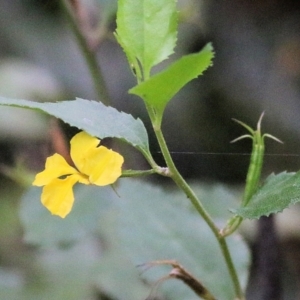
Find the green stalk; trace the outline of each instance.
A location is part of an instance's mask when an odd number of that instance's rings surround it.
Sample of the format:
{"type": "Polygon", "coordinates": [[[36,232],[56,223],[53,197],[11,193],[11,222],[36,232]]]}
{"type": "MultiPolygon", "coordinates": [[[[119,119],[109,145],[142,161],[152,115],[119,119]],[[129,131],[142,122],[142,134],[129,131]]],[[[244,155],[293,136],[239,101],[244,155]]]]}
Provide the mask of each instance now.
{"type": "Polygon", "coordinates": [[[124,170],[122,173],[121,177],[137,177],[149,175],[154,174],[157,172],[153,169],[149,169],[151,170],[124,170]]]}
{"type": "Polygon", "coordinates": [[[219,232],[218,228],[213,221],[211,217],[202,204],[194,192],[181,175],[177,169],[174,163],[169,151],[162,132],[160,126],[155,126],[155,120],[156,116],[153,114],[153,110],[148,110],[149,116],[153,122],[155,134],[157,138],[161,150],[169,170],[169,175],[180,189],[184,192],[196,210],[199,214],[205,221],[212,231],[217,240],[226,264],[229,273],[234,287],[236,298],[241,300],[244,299],[243,292],[240,285],[236,270],[231,257],[226,240],[219,232]]]}
{"type": "Polygon", "coordinates": [[[81,30],[79,25],[74,16],[71,5],[69,0],[61,0],[61,6],[68,22],[69,22],[71,28],[77,39],[78,44],[85,59],[91,75],[96,93],[99,100],[106,105],[109,105],[111,102],[110,98],[102,73],[101,69],[97,61],[96,54],[91,50],[89,46],[86,38],[81,30]]]}

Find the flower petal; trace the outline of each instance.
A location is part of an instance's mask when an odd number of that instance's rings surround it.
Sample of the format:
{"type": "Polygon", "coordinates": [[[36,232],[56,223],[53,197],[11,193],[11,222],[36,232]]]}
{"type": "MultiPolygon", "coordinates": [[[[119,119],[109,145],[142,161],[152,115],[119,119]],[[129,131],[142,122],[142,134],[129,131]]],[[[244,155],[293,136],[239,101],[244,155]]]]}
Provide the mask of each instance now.
{"type": "Polygon", "coordinates": [[[121,175],[122,171],[121,169],[124,159],[120,154],[103,146],[99,146],[101,147],[94,149],[90,149],[89,154],[88,152],[89,157],[84,166],[83,171],[85,174],[89,175],[90,182],[97,185],[102,186],[114,183],[121,175]]]}
{"type": "Polygon", "coordinates": [[[71,157],[75,165],[80,172],[85,173],[83,170],[84,166],[89,158],[88,152],[92,149],[96,149],[100,142],[101,141],[97,138],[92,136],[83,131],[74,136],[71,140],[70,142],[71,146],[71,157]]]}
{"type": "Polygon", "coordinates": [[[78,182],[78,175],[71,175],[64,179],[55,179],[48,184],[44,186],[43,191],[41,197],[41,202],[52,214],[57,215],[63,218],[71,211],[74,201],[74,196],[72,188],[75,183],[78,182]]]}
{"type": "Polygon", "coordinates": [[[78,171],[74,168],[69,165],[68,164],[62,156],[57,153],[47,158],[45,166],[45,170],[37,174],[33,183],[32,184],[36,186],[41,186],[46,185],[55,179],[56,179],[61,176],[73,174],[78,173],[78,171]]]}

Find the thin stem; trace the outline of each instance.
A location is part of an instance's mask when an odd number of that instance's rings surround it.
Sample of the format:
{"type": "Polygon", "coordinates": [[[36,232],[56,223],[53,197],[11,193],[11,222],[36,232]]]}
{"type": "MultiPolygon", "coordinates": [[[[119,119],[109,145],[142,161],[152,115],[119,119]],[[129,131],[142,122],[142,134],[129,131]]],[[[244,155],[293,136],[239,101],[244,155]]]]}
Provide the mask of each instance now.
{"type": "Polygon", "coordinates": [[[239,280],[230,252],[227,245],[226,238],[222,236],[219,236],[218,240],[220,247],[230,275],[231,279],[233,283],[236,297],[236,299],[241,300],[245,300],[245,299],[239,280]]]}
{"type": "Polygon", "coordinates": [[[124,170],[122,173],[121,177],[136,177],[149,175],[157,173],[156,172],[156,170],[152,169],[148,170],[124,170]]]}
{"type": "Polygon", "coordinates": [[[183,178],[177,169],[169,152],[166,144],[161,130],[156,131],[156,136],[158,140],[163,155],[167,165],[169,169],[170,176],[179,187],[179,188],[183,190],[197,211],[203,218],[211,229],[217,238],[219,237],[219,229],[215,225],[213,221],[210,216],[201,203],[194,192],[183,178]]]}
{"type": "Polygon", "coordinates": [[[163,281],[173,278],[179,279],[180,280],[192,289],[201,299],[210,300],[216,300],[216,299],[208,289],[196,278],[190,273],[181,265],[175,260],[160,260],[156,261],[153,261],[139,266],[147,266],[147,269],[154,266],[161,265],[168,265],[172,267],[172,269],[168,275],[161,278],[157,281],[157,283],[161,283],[163,281]]]}
{"type": "Polygon", "coordinates": [[[94,86],[97,96],[105,105],[109,105],[111,102],[110,98],[102,73],[101,69],[96,58],[96,54],[91,49],[88,44],[87,38],[84,35],[72,11],[72,8],[68,0],[61,0],[61,6],[66,17],[77,39],[78,44],[85,59],[91,75],[93,80],[94,86]]]}
{"type": "MultiPolygon", "coordinates": [[[[167,146],[160,127],[156,129],[154,126],[154,130],[161,149],[163,155],[170,172],[169,176],[170,176],[181,190],[183,190],[187,197],[195,208],[210,228],[215,236],[217,240],[228,269],[234,288],[237,299],[244,299],[243,293],[240,285],[236,270],[231,257],[225,238],[219,233],[219,229],[217,227],[214,223],[211,217],[202,204],[194,192],[183,178],[177,169],[174,163],[167,146]]],[[[148,110],[151,120],[154,116],[148,110]]]]}

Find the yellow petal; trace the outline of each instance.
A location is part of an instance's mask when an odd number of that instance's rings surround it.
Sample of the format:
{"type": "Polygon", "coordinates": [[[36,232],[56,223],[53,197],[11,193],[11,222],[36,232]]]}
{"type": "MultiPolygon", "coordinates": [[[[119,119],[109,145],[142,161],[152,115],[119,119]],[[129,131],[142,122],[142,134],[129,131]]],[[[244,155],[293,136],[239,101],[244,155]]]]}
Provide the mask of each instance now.
{"type": "Polygon", "coordinates": [[[89,179],[88,176],[87,176],[83,174],[80,173],[75,175],[78,175],[78,182],[83,183],[81,184],[89,185],[91,184],[89,179]]]}
{"type": "Polygon", "coordinates": [[[88,176],[91,183],[101,186],[110,184],[115,182],[121,174],[121,168],[124,161],[123,157],[119,154],[102,146],[101,147],[97,147],[100,141],[99,139],[91,136],[85,132],[80,132],[73,137],[71,141],[71,156],[79,172],[88,176]]]}
{"type": "Polygon", "coordinates": [[[37,186],[41,186],[46,185],[55,179],[61,176],[78,173],[78,171],[74,168],[69,165],[68,164],[62,156],[58,154],[54,154],[53,156],[48,157],[46,161],[45,170],[37,174],[33,183],[32,184],[37,186]]]}
{"type": "Polygon", "coordinates": [[[52,214],[57,215],[63,218],[71,211],[74,201],[74,196],[72,188],[75,183],[78,182],[78,175],[71,175],[64,179],[55,179],[50,183],[44,186],[41,197],[41,202],[52,214]]]}
{"type": "Polygon", "coordinates": [[[93,137],[85,132],[83,131],[74,136],[71,140],[70,142],[71,146],[71,157],[75,165],[80,172],[84,173],[83,170],[84,166],[86,163],[87,159],[89,159],[89,155],[88,154],[91,149],[96,149],[100,142],[101,141],[97,138],[93,137]]]}
{"type": "Polygon", "coordinates": [[[83,170],[85,174],[89,175],[90,182],[97,185],[102,186],[114,183],[121,175],[122,171],[121,169],[124,161],[123,157],[118,153],[108,149],[104,146],[100,146],[99,148],[94,149],[90,149],[89,154],[88,152],[89,157],[84,166],[83,170]]]}

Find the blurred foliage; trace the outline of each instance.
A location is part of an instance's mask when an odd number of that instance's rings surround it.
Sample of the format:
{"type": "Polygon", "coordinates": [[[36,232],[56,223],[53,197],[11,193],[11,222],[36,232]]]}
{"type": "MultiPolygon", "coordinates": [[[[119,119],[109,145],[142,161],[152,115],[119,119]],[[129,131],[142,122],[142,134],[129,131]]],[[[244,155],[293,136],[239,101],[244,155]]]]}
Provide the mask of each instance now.
{"type": "MultiPolygon", "coordinates": [[[[116,299],[129,300],[146,298],[151,291],[151,287],[158,279],[166,274],[165,268],[156,267],[140,276],[136,265],[159,259],[176,259],[223,299],[232,299],[231,284],[224,279],[218,290],[214,282],[226,271],[217,245],[208,227],[199,219],[190,206],[182,202],[182,194],[173,190],[164,190],[140,181],[123,179],[117,189],[118,196],[111,187],[102,188],[79,185],[75,192],[75,204],[71,214],[65,220],[50,215],[40,202],[40,188],[30,188],[21,201],[20,214],[26,243],[39,247],[33,252],[40,277],[44,282],[41,286],[29,282],[18,287],[22,293],[28,293],[35,299],[36,292],[32,288],[32,284],[39,289],[39,299],[55,299],[63,297],[63,299],[89,299],[91,291],[102,292],[116,299]],[[145,278],[150,285],[144,285],[145,278]],[[47,291],[53,290],[50,296],[47,291]]],[[[215,216],[220,224],[224,224],[225,219],[228,215],[227,207],[236,207],[237,203],[236,197],[225,186],[201,186],[194,184],[210,212],[215,216]],[[217,199],[223,199],[221,205],[217,199]]],[[[240,238],[236,236],[229,241],[242,281],[246,283],[249,259],[247,248],[240,238]]],[[[157,293],[179,300],[196,298],[181,282],[164,283],[157,293]]]]}
{"type": "MultiPolygon", "coordinates": [[[[300,70],[299,1],[215,1],[181,0],[179,4],[181,25],[179,35],[178,53],[196,52],[208,41],[212,41],[217,53],[214,68],[208,71],[204,81],[193,83],[174,99],[174,104],[168,108],[164,125],[167,139],[173,151],[174,158],[185,175],[235,181],[243,181],[248,161],[248,156],[205,155],[201,152],[248,152],[251,144],[247,142],[232,146],[227,143],[240,134],[239,128],[230,122],[230,117],[237,117],[253,125],[262,110],[266,110],[266,131],[273,132],[285,142],[285,146],[267,146],[267,152],[288,154],[284,156],[267,156],[265,172],[281,170],[295,171],[299,169],[299,156],[289,156],[288,153],[299,153],[299,78],[300,70]]],[[[118,229],[119,207],[115,202],[122,201],[110,189],[100,191],[108,196],[95,203],[79,188],[77,192],[79,215],[88,208],[80,199],[85,196],[92,210],[91,219],[84,217],[75,220],[76,210],[62,223],[56,218],[51,216],[40,206],[36,190],[30,189],[21,202],[22,226],[18,220],[19,198],[24,189],[4,178],[0,178],[0,298],[9,300],[22,299],[102,299],[98,293],[110,295],[118,299],[145,299],[150,291],[149,284],[144,284],[144,278],[151,278],[150,287],[157,278],[146,274],[141,277],[132,263],[120,244],[118,229]],[[25,202],[28,210],[29,219],[24,218],[25,202]],[[24,227],[27,243],[22,240],[24,227]],[[123,297],[122,291],[126,288],[127,294],[123,297]],[[33,196],[30,202],[30,192],[33,196]]],[[[72,99],[76,96],[91,99],[95,96],[86,66],[74,40],[60,12],[58,1],[20,0],[1,0],[0,21],[0,79],[0,92],[1,96],[45,100],[72,99]]],[[[30,144],[31,155],[25,156],[29,165],[35,164],[38,156],[44,149],[37,148],[36,139],[47,139],[45,120],[36,115],[23,115],[14,108],[0,116],[1,163],[8,163],[7,157],[17,159],[23,156],[23,151],[30,144]]],[[[121,49],[112,41],[110,33],[97,50],[100,63],[103,68],[109,89],[117,108],[143,117],[142,105],[126,93],[135,84],[121,49]]],[[[287,283],[287,299],[294,299],[299,282],[299,213],[298,207],[279,215],[278,225],[284,254],[290,271],[285,274],[287,283]]],[[[97,23],[99,16],[110,28],[114,28],[114,1],[104,0],[95,1],[85,0],[84,3],[93,17],[93,24],[97,23]]],[[[208,208],[214,203],[213,198],[226,202],[225,208],[236,206],[227,203],[223,185],[213,189],[208,186],[200,186],[208,208]]],[[[223,209],[218,214],[221,223],[223,213],[231,214],[223,209]]],[[[162,292],[168,289],[167,282],[157,291],[162,292]]],[[[183,285],[177,281],[176,286],[183,285]]]]}

